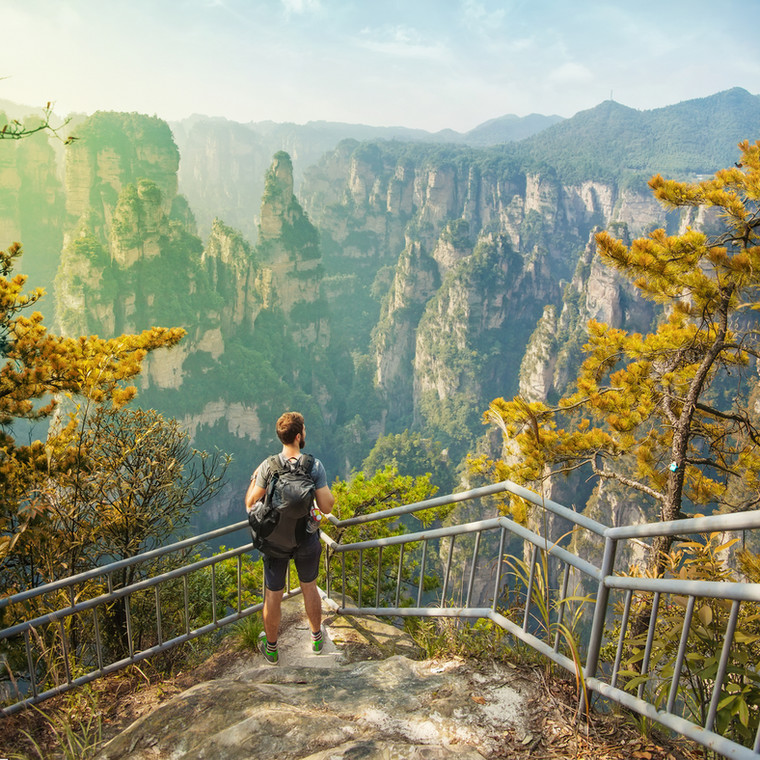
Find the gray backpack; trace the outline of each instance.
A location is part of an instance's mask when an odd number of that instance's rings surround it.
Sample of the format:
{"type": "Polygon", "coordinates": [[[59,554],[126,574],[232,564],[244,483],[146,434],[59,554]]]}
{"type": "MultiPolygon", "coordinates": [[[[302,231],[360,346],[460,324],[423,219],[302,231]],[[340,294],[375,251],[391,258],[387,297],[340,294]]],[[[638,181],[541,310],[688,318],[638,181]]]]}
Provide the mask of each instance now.
{"type": "Polygon", "coordinates": [[[312,455],[304,454],[295,462],[287,462],[283,464],[279,455],[268,457],[269,477],[265,497],[256,504],[249,514],[249,522],[254,547],[263,553],[275,557],[290,557],[307,534],[306,529],[315,494],[315,484],[310,474],[315,461],[312,455]]]}

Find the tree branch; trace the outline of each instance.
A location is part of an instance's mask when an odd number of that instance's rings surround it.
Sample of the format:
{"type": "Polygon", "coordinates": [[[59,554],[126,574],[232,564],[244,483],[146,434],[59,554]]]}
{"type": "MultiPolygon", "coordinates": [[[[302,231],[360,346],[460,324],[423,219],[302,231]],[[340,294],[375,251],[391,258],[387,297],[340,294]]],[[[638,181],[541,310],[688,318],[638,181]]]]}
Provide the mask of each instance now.
{"type": "Polygon", "coordinates": [[[600,477],[610,480],[614,480],[650,496],[658,502],[665,502],[665,495],[640,482],[610,471],[598,468],[594,461],[589,461],[595,474],[600,477]]]}

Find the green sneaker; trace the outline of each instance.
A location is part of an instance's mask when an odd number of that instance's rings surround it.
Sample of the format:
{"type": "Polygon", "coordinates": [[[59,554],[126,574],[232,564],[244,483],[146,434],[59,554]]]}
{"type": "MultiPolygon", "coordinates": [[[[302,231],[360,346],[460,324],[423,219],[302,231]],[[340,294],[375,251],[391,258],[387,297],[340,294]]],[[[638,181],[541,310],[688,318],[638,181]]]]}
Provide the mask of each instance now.
{"type": "Polygon", "coordinates": [[[324,640],[321,630],[319,636],[316,640],[312,635],[311,640],[311,646],[313,654],[321,654],[323,650],[323,644],[324,640]]]}
{"type": "Polygon", "coordinates": [[[278,650],[276,648],[273,652],[269,650],[265,632],[259,633],[259,649],[265,658],[266,662],[271,665],[277,665],[279,660],[278,650]]]}

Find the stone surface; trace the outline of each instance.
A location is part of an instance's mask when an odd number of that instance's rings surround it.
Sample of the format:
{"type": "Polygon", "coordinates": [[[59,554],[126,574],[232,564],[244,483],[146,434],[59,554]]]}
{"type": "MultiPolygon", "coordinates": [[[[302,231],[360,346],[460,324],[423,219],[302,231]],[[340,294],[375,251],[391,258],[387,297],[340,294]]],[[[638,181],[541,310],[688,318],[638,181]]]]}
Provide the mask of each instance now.
{"type": "Polygon", "coordinates": [[[322,656],[308,652],[308,628],[297,596],[284,605],[279,665],[273,668],[254,653],[214,680],[195,685],[153,709],[103,747],[100,760],[236,758],[266,758],[310,760],[434,760],[457,757],[463,760],[498,757],[505,738],[526,736],[525,702],[533,689],[506,666],[493,663],[476,669],[458,660],[415,660],[416,647],[402,631],[377,620],[344,618],[325,611],[324,626],[327,638],[322,656]]]}

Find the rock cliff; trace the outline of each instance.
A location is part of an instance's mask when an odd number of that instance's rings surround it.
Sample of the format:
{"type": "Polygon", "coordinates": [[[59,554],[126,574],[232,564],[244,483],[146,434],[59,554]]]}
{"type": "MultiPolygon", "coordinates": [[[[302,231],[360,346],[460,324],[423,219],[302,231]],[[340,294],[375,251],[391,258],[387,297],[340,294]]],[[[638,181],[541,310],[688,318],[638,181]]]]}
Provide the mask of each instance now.
{"type": "MultiPolygon", "coordinates": [[[[325,264],[350,273],[353,298],[376,298],[378,320],[351,335],[357,350],[367,351],[375,368],[375,380],[388,409],[384,422],[386,431],[397,432],[412,424],[442,438],[460,457],[480,432],[480,415],[492,397],[516,393],[520,385],[520,368],[529,338],[549,305],[558,321],[563,309],[563,292],[570,281],[584,303],[574,322],[593,316],[622,325],[625,310],[638,309],[586,248],[595,226],[614,224],[635,235],[649,227],[669,223],[664,210],[656,204],[645,187],[638,191],[628,185],[589,180],[565,185],[551,169],[528,171],[502,150],[474,151],[465,148],[420,146],[413,153],[398,144],[344,142],[306,172],[300,195],[325,242],[325,264]],[[580,261],[584,260],[582,281],[573,280],[580,261]]],[[[541,354],[552,367],[537,368],[537,356],[529,355],[525,369],[547,394],[567,379],[577,357],[559,344],[545,344],[541,354]]]]}
{"type": "MultiPolygon", "coordinates": [[[[323,398],[327,380],[309,366],[316,364],[330,335],[321,287],[322,269],[319,236],[293,194],[292,164],[287,154],[277,154],[268,173],[261,205],[262,230],[255,246],[221,220],[215,220],[205,245],[196,235],[194,218],[185,200],[177,194],[178,152],[166,125],[138,115],[99,114],[84,123],[66,166],[68,225],[56,280],[57,314],[62,331],[68,334],[97,333],[106,336],[138,331],[154,324],[183,327],[188,335],[179,347],[150,356],[141,379],[141,401],[181,420],[199,448],[219,448],[238,456],[231,472],[235,490],[242,488],[255,464],[270,452],[274,421],[285,408],[306,405],[297,399],[308,393],[321,398],[329,414],[329,401],[323,398]]],[[[223,519],[224,507],[202,516],[200,525],[223,519]]],[[[219,503],[239,510],[239,499],[228,498],[219,503]]]]}
{"type": "Polygon", "coordinates": [[[184,326],[188,336],[176,350],[151,358],[142,379],[142,402],[182,420],[200,448],[217,447],[235,454],[231,490],[241,491],[254,464],[276,446],[271,429],[277,416],[288,407],[302,408],[310,419],[310,442],[334,477],[360,467],[378,436],[412,428],[446,447],[452,473],[484,435],[480,417],[493,398],[521,392],[532,398],[551,398],[562,392],[580,360],[586,321],[592,317],[616,326],[646,329],[656,313],[597,260],[591,242],[594,229],[604,227],[625,238],[659,225],[673,232],[687,224],[709,224],[711,220],[668,216],[636,173],[583,172],[573,156],[533,155],[540,143],[479,149],[453,144],[345,139],[316,158],[295,140],[293,153],[268,153],[254,192],[251,167],[264,161],[267,128],[207,124],[201,119],[180,128],[177,141],[164,121],[135,114],[97,113],[77,127],[77,140],[66,153],[63,194],[55,190],[53,157],[40,145],[22,165],[3,154],[0,170],[0,225],[20,230],[19,213],[5,209],[26,182],[40,198],[48,192],[50,219],[66,194],[59,227],[61,256],[56,283],[57,314],[63,332],[111,335],[159,324],[184,326]],[[231,227],[229,218],[208,219],[210,193],[254,234],[231,227]],[[177,193],[181,170],[183,186],[210,181],[188,199],[177,193]],[[181,169],[178,144],[193,144],[193,158],[181,169]],[[198,237],[194,211],[204,216],[205,241],[198,237]]]}

